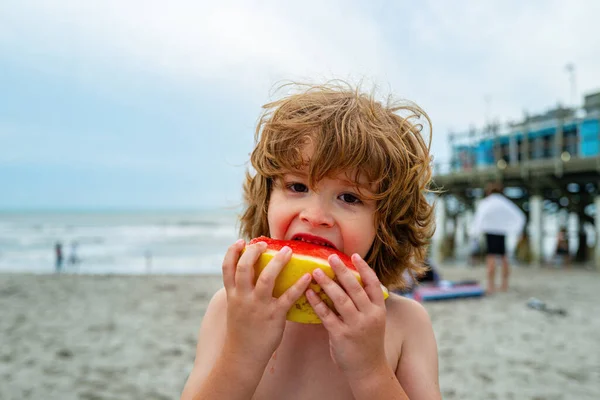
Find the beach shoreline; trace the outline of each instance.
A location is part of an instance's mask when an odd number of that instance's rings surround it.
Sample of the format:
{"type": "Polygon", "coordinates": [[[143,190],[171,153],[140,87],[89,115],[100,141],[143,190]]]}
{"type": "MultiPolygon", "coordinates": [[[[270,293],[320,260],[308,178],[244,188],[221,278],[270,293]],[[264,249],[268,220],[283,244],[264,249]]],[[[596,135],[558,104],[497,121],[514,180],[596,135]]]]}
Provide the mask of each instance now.
{"type": "MultiPolygon", "coordinates": [[[[0,305],[3,315],[0,321],[0,380],[0,399],[178,399],[194,359],[198,328],[210,298],[222,285],[220,275],[130,275],[24,274],[0,273],[0,305]]],[[[423,303],[431,316],[439,348],[440,383],[444,399],[600,399],[600,388],[592,382],[600,382],[600,321],[592,316],[600,315],[600,273],[578,268],[568,270],[552,269],[514,268],[510,291],[480,298],[423,303]],[[531,296],[568,311],[566,316],[551,315],[526,307],[531,296]]],[[[484,283],[485,268],[443,267],[439,269],[445,280],[477,279],[484,283]]]]}

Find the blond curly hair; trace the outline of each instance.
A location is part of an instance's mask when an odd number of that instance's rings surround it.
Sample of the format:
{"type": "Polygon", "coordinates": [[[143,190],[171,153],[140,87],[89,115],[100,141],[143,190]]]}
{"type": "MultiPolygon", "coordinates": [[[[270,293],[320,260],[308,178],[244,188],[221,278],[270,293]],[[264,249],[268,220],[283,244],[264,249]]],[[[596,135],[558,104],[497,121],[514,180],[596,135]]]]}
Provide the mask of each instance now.
{"type": "Polygon", "coordinates": [[[375,100],[372,93],[366,94],[346,83],[337,81],[321,85],[293,85],[297,92],[265,105],[255,131],[255,145],[250,161],[255,173],[247,172],[244,187],[245,209],[241,217],[240,234],[246,239],[270,235],[267,217],[270,194],[275,180],[287,172],[307,167],[310,187],[323,178],[333,176],[341,172],[352,172],[357,188],[359,175],[363,175],[376,190],[372,197],[376,203],[375,219],[376,237],[365,259],[374,270],[382,283],[390,288],[404,287],[403,271],[408,270],[412,276],[423,274],[426,249],[434,230],[433,208],[426,199],[431,177],[431,163],[430,148],[421,134],[426,122],[431,143],[431,121],[425,112],[413,102],[396,102],[389,96],[385,105],[375,100]],[[314,150],[310,160],[303,159],[303,150],[310,141],[314,150]]]}

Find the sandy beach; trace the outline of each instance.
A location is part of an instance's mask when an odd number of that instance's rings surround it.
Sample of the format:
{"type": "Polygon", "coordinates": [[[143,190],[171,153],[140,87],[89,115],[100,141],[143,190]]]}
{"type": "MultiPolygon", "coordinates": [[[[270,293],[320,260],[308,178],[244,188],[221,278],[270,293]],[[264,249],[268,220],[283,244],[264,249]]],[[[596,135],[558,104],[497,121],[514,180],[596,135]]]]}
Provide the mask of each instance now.
{"type": "MultiPolygon", "coordinates": [[[[177,399],[193,363],[197,331],[208,300],[221,285],[219,276],[113,276],[1,274],[0,279],[0,382],[0,400],[26,399],[89,400],[112,399],[177,399]]],[[[520,268],[514,270],[511,291],[483,298],[424,303],[432,318],[439,348],[441,390],[445,399],[600,399],[600,273],[581,269],[557,270],[520,268]],[[525,306],[531,296],[567,310],[567,316],[549,315],[525,306]]],[[[484,268],[445,267],[440,270],[444,279],[484,279],[484,268]]]]}

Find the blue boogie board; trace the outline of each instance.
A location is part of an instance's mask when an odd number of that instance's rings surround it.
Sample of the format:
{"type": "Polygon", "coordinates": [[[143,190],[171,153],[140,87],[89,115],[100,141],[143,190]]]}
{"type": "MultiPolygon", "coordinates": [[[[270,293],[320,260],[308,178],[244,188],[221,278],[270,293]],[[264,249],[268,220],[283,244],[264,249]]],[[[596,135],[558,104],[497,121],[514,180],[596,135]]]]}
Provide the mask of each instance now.
{"type": "Polygon", "coordinates": [[[485,295],[485,289],[476,281],[463,281],[459,282],[445,281],[441,281],[435,285],[424,285],[416,287],[413,292],[414,299],[420,302],[427,301],[442,300],[462,298],[473,297],[480,297],[485,295]]]}

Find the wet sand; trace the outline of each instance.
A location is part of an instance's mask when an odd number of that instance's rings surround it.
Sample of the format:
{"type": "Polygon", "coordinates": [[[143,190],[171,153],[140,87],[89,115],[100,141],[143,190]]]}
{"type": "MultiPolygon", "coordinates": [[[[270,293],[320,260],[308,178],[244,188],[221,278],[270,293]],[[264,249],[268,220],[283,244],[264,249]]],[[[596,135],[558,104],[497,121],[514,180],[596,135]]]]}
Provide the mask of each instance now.
{"type": "MultiPolygon", "coordinates": [[[[219,276],[113,276],[0,274],[0,382],[0,400],[20,399],[177,399],[193,363],[198,327],[210,297],[222,284],[219,276]]],[[[441,389],[444,399],[600,399],[600,272],[577,269],[569,271],[519,268],[514,270],[511,291],[482,298],[424,303],[432,318],[439,348],[441,389]],[[549,315],[525,306],[531,296],[567,310],[567,316],[549,315]]],[[[484,279],[484,268],[441,268],[444,279],[484,279]]]]}

